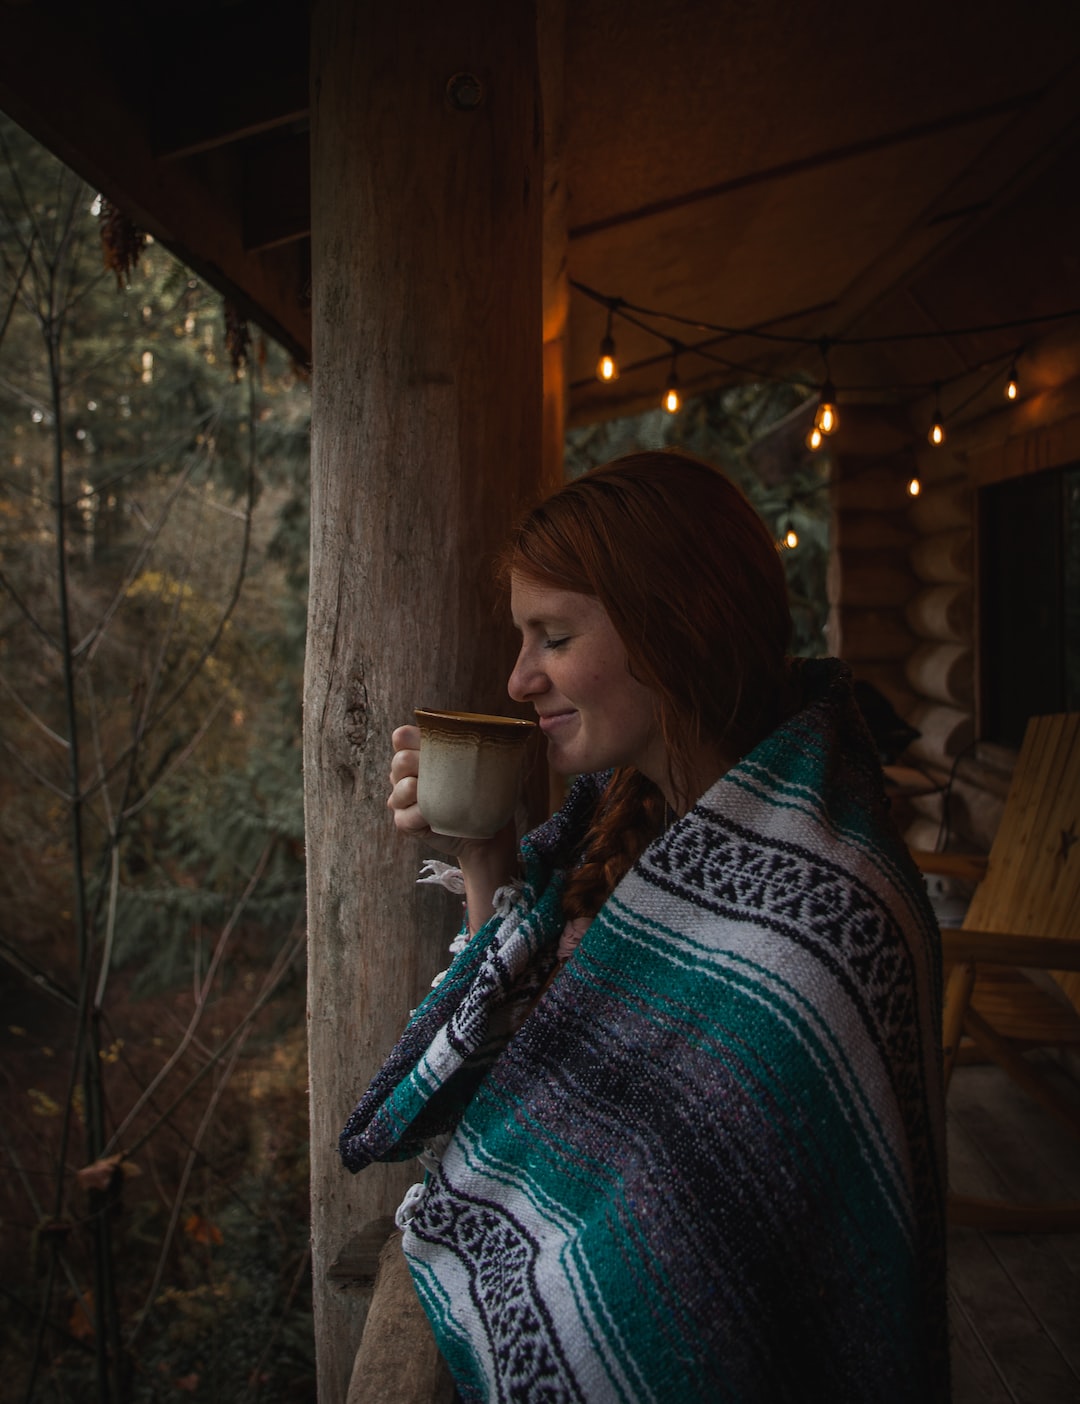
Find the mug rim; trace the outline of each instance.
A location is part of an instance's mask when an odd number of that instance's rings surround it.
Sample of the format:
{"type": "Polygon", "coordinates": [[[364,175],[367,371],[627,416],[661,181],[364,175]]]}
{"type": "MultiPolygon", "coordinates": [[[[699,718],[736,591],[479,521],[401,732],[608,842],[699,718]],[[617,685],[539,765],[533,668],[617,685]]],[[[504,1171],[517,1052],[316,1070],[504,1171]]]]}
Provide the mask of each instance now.
{"type": "Polygon", "coordinates": [[[466,726],[470,725],[478,729],[490,729],[504,734],[513,733],[524,735],[536,730],[538,724],[532,720],[490,714],[451,710],[426,708],[414,708],[414,715],[422,730],[426,726],[437,728],[439,721],[448,722],[466,726]]]}

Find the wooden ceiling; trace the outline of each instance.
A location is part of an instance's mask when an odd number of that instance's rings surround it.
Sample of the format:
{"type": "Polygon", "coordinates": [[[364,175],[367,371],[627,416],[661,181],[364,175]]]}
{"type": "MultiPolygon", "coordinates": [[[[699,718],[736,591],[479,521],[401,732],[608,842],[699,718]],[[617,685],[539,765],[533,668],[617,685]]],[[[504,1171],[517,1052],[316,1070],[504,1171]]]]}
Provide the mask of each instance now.
{"type": "MultiPolygon", "coordinates": [[[[926,0],[837,0],[824,7],[781,0],[566,0],[565,8],[541,0],[546,41],[562,49],[562,101],[558,130],[568,223],[570,417],[583,422],[655,404],[671,363],[671,342],[617,316],[614,327],[623,374],[614,385],[600,385],[593,374],[607,310],[579,289],[735,330],[752,326],[817,339],[957,331],[949,337],[833,347],[829,365],[843,397],[927,402],[931,380],[948,382],[942,394],[978,413],[978,387],[1015,346],[1042,345],[1026,354],[1025,374],[1047,389],[1078,373],[1071,347],[1080,321],[981,332],[960,330],[1080,309],[1080,12],[1074,1],[926,0]]],[[[228,294],[304,360],[310,355],[306,4],[291,0],[145,7],[0,0],[0,106],[228,294]]],[[[678,374],[688,389],[766,374],[821,373],[820,351],[661,320],[654,327],[688,347],[702,345],[715,360],[683,351],[678,374]]]]}

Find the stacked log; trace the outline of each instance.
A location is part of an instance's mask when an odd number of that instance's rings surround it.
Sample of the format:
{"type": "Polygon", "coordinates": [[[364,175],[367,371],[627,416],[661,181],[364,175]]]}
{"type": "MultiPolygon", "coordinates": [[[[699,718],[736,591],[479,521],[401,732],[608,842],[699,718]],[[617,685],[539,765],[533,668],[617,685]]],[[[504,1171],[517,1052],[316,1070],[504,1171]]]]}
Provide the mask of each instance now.
{"type": "Polygon", "coordinates": [[[830,614],[827,632],[829,649],[849,663],[856,678],[873,684],[903,716],[916,700],[905,677],[903,663],[917,642],[905,618],[905,608],[918,586],[908,558],[917,536],[906,516],[904,484],[911,473],[911,464],[849,454],[837,458],[832,503],[832,551],[827,581],[830,614]]]}
{"type": "Polygon", "coordinates": [[[949,769],[954,759],[974,740],[974,661],[972,649],[972,540],[970,490],[963,479],[933,484],[911,505],[910,518],[919,534],[910,551],[910,566],[920,585],[905,611],[907,624],[921,641],[905,659],[905,677],[917,701],[908,719],[922,734],[911,748],[913,755],[925,763],[949,769]]]}

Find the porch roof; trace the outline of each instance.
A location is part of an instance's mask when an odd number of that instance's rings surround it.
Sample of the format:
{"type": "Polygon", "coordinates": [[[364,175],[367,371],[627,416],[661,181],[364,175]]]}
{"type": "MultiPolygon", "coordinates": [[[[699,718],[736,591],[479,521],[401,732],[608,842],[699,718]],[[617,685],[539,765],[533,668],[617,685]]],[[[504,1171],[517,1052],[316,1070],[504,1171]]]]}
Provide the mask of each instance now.
{"type": "MultiPolygon", "coordinates": [[[[710,0],[575,0],[565,6],[539,4],[552,178],[565,183],[569,273],[568,372],[570,421],[589,421],[655,404],[672,360],[668,341],[617,316],[614,327],[623,374],[614,385],[600,385],[593,374],[607,309],[585,291],[728,328],[756,327],[811,338],[957,331],[948,337],[834,347],[831,372],[844,398],[932,400],[931,381],[948,382],[948,412],[995,375],[993,359],[1040,338],[1045,345],[1023,365],[1026,387],[1051,390],[1078,375],[1078,325],[1003,326],[1080,307],[1080,14],[1071,0],[1033,0],[1027,5],[839,0],[823,9],[778,0],[717,4],[710,0]]],[[[301,356],[310,357],[307,5],[300,0],[98,6],[55,0],[8,2],[0,51],[0,106],[301,356]]],[[[688,390],[766,374],[823,373],[820,350],[657,320],[660,332],[721,359],[680,354],[678,375],[688,390]]],[[[995,384],[961,411],[977,415],[1000,390],[995,384]]],[[[448,73],[468,61],[448,53],[448,73]]]]}

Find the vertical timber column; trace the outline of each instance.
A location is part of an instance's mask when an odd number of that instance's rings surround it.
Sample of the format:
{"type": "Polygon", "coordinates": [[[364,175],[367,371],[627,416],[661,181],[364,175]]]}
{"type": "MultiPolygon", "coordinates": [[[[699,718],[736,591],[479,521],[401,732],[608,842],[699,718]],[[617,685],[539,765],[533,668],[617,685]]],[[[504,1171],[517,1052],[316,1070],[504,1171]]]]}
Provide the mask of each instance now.
{"type": "Polygon", "coordinates": [[[305,788],[309,897],[309,1000],[313,1265],[320,1402],[342,1402],[362,1329],[363,1300],[347,1289],[350,1254],[365,1224],[394,1210],[418,1166],[374,1166],[351,1178],[339,1164],[335,1141],[345,1118],[446,958],[452,918],[441,894],[414,887],[422,851],[396,838],[385,810],[390,731],[420,705],[506,711],[505,682],[515,646],[491,582],[491,560],[516,513],[545,490],[541,450],[542,364],[541,301],[542,147],[535,4],[494,0],[421,0],[404,7],[357,0],[315,0],[312,13],[313,437],[311,575],[305,707],[305,788]]]}

